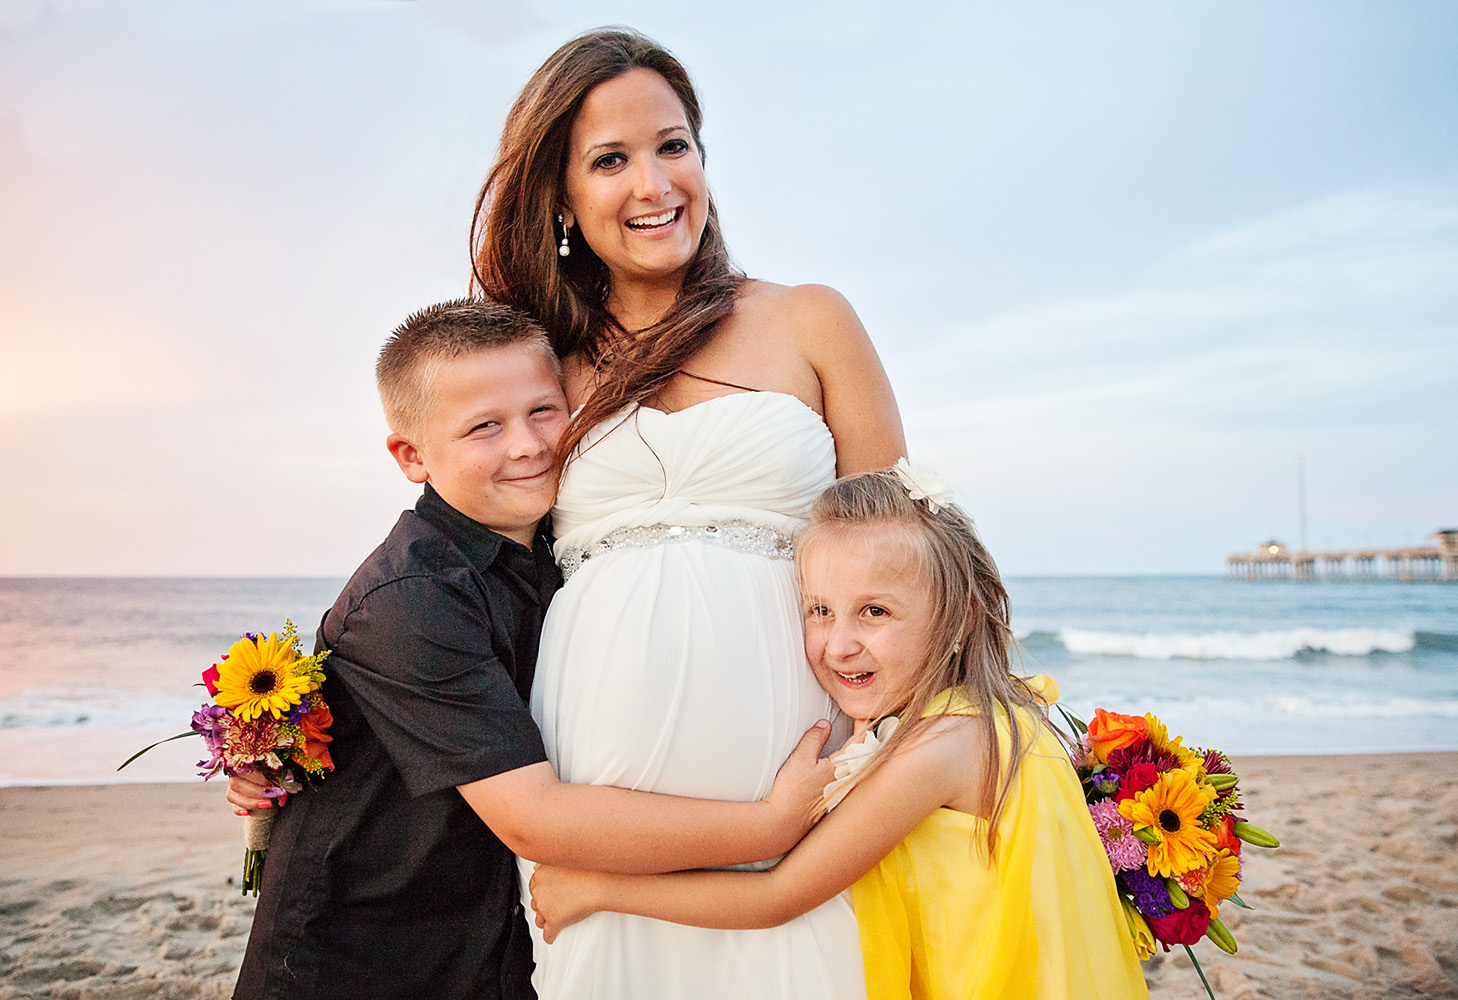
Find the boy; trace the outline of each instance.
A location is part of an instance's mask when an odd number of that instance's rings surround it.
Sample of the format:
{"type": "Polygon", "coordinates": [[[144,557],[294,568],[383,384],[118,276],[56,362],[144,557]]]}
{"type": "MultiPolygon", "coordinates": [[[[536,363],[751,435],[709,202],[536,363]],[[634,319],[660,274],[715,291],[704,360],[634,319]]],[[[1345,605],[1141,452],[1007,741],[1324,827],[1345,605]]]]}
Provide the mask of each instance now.
{"type": "MultiPolygon", "coordinates": [[[[254,925],[234,996],[240,1000],[277,997],[530,998],[531,947],[522,912],[513,853],[561,866],[651,872],[745,862],[783,853],[807,830],[827,774],[815,761],[828,729],[822,725],[808,733],[767,801],[724,803],[560,783],[546,760],[541,738],[526,708],[543,614],[560,578],[539,525],[556,496],[555,448],[568,418],[556,360],[540,327],[513,309],[480,300],[460,300],[421,310],[398,329],[380,354],[376,376],[391,432],[386,445],[408,479],[424,485],[424,494],[350,580],[319,628],[318,647],[332,649],[324,695],[333,712],[332,774],[281,810],[274,828],[254,925]]],[[[228,795],[237,807],[257,807],[260,786],[234,778],[228,795]]]]}

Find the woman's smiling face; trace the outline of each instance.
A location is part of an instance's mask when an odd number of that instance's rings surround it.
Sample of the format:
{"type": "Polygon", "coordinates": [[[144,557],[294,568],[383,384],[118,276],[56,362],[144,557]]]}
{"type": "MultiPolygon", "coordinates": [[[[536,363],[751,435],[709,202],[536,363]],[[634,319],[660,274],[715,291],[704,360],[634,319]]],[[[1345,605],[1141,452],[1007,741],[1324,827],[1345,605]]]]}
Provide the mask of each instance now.
{"type": "Polygon", "coordinates": [[[572,127],[566,181],[568,224],[577,224],[583,237],[610,271],[613,282],[680,283],[699,246],[707,218],[708,196],[702,161],[680,100],[661,74],[638,67],[591,90],[586,97],[572,127]]]}

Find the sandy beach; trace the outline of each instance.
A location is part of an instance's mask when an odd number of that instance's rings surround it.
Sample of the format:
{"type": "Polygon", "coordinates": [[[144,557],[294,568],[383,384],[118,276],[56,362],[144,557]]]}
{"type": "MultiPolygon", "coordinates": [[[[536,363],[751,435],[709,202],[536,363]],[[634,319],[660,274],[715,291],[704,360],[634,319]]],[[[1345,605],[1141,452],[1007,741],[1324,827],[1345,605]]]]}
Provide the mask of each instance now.
{"type": "MultiPolygon", "coordinates": [[[[1364,756],[1256,757],[1237,760],[1251,819],[1279,834],[1284,845],[1276,851],[1248,850],[1243,896],[1254,911],[1221,908],[1242,946],[1238,956],[1225,956],[1206,941],[1196,949],[1217,996],[1233,999],[1458,997],[1458,753],[1364,756]]],[[[121,1000],[228,997],[246,940],[253,905],[235,886],[241,855],[238,821],[222,804],[220,788],[199,783],[0,788],[0,999],[121,1000]]],[[[1204,995],[1181,950],[1145,963],[1153,997],[1173,999],[1204,995]]]]}

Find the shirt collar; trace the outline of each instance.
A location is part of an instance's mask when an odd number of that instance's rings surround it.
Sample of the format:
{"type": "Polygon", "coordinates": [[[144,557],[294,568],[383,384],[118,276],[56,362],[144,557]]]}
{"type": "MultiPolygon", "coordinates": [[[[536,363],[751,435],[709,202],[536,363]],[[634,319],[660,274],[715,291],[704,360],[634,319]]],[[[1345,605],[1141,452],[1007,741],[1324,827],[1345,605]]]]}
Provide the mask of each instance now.
{"type": "Polygon", "coordinates": [[[469,560],[483,571],[493,563],[506,543],[517,544],[458,511],[447,502],[427,483],[422,494],[415,507],[416,514],[443,530],[469,560]]]}
{"type": "Polygon", "coordinates": [[[440,528],[478,570],[484,573],[496,562],[502,562],[498,571],[516,578],[526,597],[545,608],[561,582],[560,573],[552,556],[550,535],[539,526],[530,549],[455,510],[428,482],[415,508],[416,514],[440,528]]]}

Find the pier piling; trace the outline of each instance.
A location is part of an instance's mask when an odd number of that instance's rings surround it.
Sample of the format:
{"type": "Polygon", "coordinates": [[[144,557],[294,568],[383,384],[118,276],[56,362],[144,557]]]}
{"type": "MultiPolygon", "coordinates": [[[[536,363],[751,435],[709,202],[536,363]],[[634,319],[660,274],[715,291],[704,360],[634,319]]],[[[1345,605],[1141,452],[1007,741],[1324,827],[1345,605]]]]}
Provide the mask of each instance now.
{"type": "Polygon", "coordinates": [[[1254,552],[1228,555],[1226,561],[1226,578],[1252,581],[1285,580],[1302,582],[1341,581],[1458,582],[1458,529],[1444,529],[1434,533],[1432,546],[1314,552],[1292,551],[1282,542],[1271,540],[1254,552]]]}

